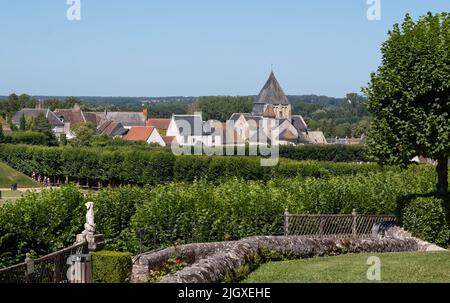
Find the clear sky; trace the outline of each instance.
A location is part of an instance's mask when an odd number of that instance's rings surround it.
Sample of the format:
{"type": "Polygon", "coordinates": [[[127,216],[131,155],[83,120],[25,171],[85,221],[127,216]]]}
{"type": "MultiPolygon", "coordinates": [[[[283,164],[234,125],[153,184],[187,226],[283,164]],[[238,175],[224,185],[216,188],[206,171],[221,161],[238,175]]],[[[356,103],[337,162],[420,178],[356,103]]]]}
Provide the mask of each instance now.
{"type": "Polygon", "coordinates": [[[8,95],[13,92],[39,95],[112,96],[161,96],[244,95],[257,94],[267,78],[272,64],[278,79],[288,94],[317,94],[341,97],[348,92],[358,92],[368,82],[370,73],[375,70],[380,60],[380,45],[386,38],[387,31],[408,12],[415,18],[428,12],[449,11],[450,0],[381,0],[381,21],[367,21],[367,0],[220,0],[81,0],[81,20],[69,22],[66,17],[67,0],[0,0],[0,95],[8,95]]]}

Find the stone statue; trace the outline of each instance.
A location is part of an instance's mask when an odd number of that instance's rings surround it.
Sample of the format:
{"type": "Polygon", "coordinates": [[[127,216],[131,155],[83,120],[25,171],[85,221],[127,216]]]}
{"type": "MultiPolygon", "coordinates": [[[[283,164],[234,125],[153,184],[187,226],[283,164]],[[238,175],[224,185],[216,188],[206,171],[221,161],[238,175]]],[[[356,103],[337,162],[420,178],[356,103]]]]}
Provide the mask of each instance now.
{"type": "Polygon", "coordinates": [[[96,226],[94,222],[94,213],[93,206],[94,206],[93,202],[87,202],[85,205],[87,209],[86,218],[86,222],[84,226],[85,230],[81,233],[84,235],[94,235],[96,230],[96,226]]]}

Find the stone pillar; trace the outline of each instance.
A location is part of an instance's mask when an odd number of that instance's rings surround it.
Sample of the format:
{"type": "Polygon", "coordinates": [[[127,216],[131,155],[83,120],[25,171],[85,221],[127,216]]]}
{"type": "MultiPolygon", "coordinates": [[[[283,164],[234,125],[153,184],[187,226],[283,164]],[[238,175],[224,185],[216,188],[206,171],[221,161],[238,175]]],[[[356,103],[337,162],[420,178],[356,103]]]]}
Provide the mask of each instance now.
{"type": "Polygon", "coordinates": [[[352,236],[355,237],[357,236],[357,210],[355,209],[353,209],[352,214],[352,236]]]}
{"type": "Polygon", "coordinates": [[[289,214],[288,209],[285,209],[284,216],[284,236],[289,236],[289,214]]]}

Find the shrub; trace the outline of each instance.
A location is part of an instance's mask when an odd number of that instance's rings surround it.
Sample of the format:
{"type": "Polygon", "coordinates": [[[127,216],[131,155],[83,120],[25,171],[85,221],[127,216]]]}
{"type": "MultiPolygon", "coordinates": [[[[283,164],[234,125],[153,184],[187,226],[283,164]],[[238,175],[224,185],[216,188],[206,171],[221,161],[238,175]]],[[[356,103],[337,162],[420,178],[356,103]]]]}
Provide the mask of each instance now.
{"type": "Polygon", "coordinates": [[[146,198],[152,194],[150,188],[142,188],[127,186],[112,188],[102,190],[95,193],[91,193],[88,197],[89,201],[94,202],[95,220],[98,232],[103,234],[107,240],[107,249],[117,251],[126,249],[132,251],[137,251],[138,245],[135,241],[135,237],[130,236],[130,227],[131,219],[136,211],[136,207],[140,206],[146,198]]]}
{"type": "Polygon", "coordinates": [[[49,141],[48,137],[44,134],[40,132],[26,131],[15,131],[17,132],[12,132],[4,136],[3,142],[7,143],[16,144],[41,145],[48,145],[49,141]]]}
{"type": "Polygon", "coordinates": [[[365,145],[304,145],[302,146],[280,146],[280,156],[286,158],[296,160],[317,160],[324,161],[347,162],[369,161],[365,154],[365,145]]]}
{"type": "Polygon", "coordinates": [[[446,219],[446,211],[442,199],[431,197],[421,197],[413,200],[406,207],[403,214],[403,224],[405,228],[418,238],[440,245],[444,245],[448,243],[450,236],[450,232],[449,225],[446,219]]]}
{"type": "Polygon", "coordinates": [[[129,253],[120,252],[104,251],[101,251],[92,253],[92,267],[93,279],[94,283],[124,283],[129,282],[131,278],[132,266],[132,255],[129,253]]]}
{"type": "Polygon", "coordinates": [[[66,247],[74,243],[76,235],[83,229],[83,225],[85,218],[85,212],[84,199],[80,191],[71,185],[57,190],[46,190],[40,193],[27,193],[16,201],[7,203],[0,207],[0,266],[23,262],[26,253],[32,252],[38,255],[44,255],[66,247]]]}

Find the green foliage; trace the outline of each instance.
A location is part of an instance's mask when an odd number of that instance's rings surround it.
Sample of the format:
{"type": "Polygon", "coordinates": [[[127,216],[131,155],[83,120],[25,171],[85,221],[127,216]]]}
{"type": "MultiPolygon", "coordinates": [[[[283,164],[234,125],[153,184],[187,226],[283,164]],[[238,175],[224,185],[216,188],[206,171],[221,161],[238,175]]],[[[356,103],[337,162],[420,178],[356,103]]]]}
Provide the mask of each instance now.
{"type": "MultiPolygon", "coordinates": [[[[64,181],[66,176],[72,181],[82,181],[92,184],[99,182],[115,185],[121,184],[152,185],[173,181],[191,181],[202,178],[217,182],[230,177],[236,177],[248,180],[268,180],[275,177],[306,176],[322,176],[338,174],[351,174],[359,172],[378,171],[382,168],[372,164],[364,164],[303,162],[289,161],[281,159],[280,164],[274,167],[261,167],[259,158],[236,156],[232,157],[218,156],[182,156],[176,157],[167,149],[157,147],[121,146],[105,148],[95,147],[86,148],[29,146],[1,144],[0,149],[0,159],[21,172],[30,175],[34,172],[39,175],[43,175],[64,181]]],[[[296,147],[281,147],[280,153],[282,157],[298,160],[311,159],[322,159],[328,161],[355,161],[364,159],[364,148],[357,146],[318,146],[308,145],[296,147]]],[[[38,137],[45,140],[41,135],[33,135],[28,138],[25,133],[14,132],[15,136],[24,136],[29,143],[38,141],[38,137]]]]}
{"type": "Polygon", "coordinates": [[[282,223],[281,215],[286,207],[293,213],[332,214],[350,214],[355,207],[361,214],[399,214],[399,204],[401,197],[414,193],[427,193],[432,190],[434,179],[432,167],[418,166],[402,172],[389,171],[391,172],[336,176],[331,176],[324,179],[306,178],[277,179],[264,183],[256,181],[243,182],[239,178],[225,181],[215,186],[204,181],[187,184],[170,184],[156,187],[137,208],[136,213],[132,220],[132,228],[136,233],[140,232],[144,246],[153,247],[154,243],[161,246],[170,245],[179,239],[207,241],[222,241],[227,233],[233,240],[254,235],[280,234],[282,223]]]}
{"type": "Polygon", "coordinates": [[[405,209],[403,215],[403,224],[405,228],[418,238],[440,245],[448,244],[450,239],[450,226],[446,219],[446,212],[443,200],[439,198],[427,197],[421,197],[415,199],[409,203],[405,209]]]}
{"type": "Polygon", "coordinates": [[[305,145],[303,146],[280,146],[280,157],[296,160],[315,160],[324,161],[347,162],[352,162],[367,161],[367,158],[365,154],[365,145],[305,145]]]}
{"type": "Polygon", "coordinates": [[[93,279],[94,283],[124,283],[129,282],[131,278],[132,264],[132,256],[130,253],[107,251],[99,251],[91,254],[92,258],[92,267],[93,279]]]}
{"type": "Polygon", "coordinates": [[[76,137],[69,141],[73,146],[77,147],[81,147],[90,146],[93,140],[96,135],[96,125],[90,122],[86,123],[77,123],[71,126],[71,129],[75,136],[76,137]]]}
{"type": "Polygon", "coordinates": [[[29,131],[16,131],[8,134],[4,136],[4,143],[17,144],[38,145],[47,145],[48,143],[48,137],[45,135],[39,132],[29,131]]]}
{"type": "Polygon", "coordinates": [[[47,144],[45,145],[56,145],[57,141],[55,136],[52,130],[51,126],[48,121],[44,114],[40,113],[34,120],[31,130],[35,132],[39,132],[45,135],[47,139],[47,144]]]}
{"type": "Polygon", "coordinates": [[[134,236],[130,237],[131,217],[135,214],[136,210],[151,193],[150,188],[140,188],[125,186],[124,187],[112,188],[94,193],[90,193],[87,200],[95,202],[95,211],[97,230],[103,234],[108,239],[106,248],[110,250],[118,251],[122,250],[126,247],[129,251],[137,251],[139,243],[134,236]]]}
{"type": "Polygon", "coordinates": [[[74,243],[76,234],[82,230],[85,213],[84,200],[80,191],[76,187],[69,186],[56,190],[46,190],[41,193],[27,193],[14,202],[5,203],[0,209],[0,266],[23,262],[26,253],[33,252],[39,255],[47,254],[63,248],[74,243]]]}
{"type": "MultiPolygon", "coordinates": [[[[171,183],[150,188],[129,187],[107,188],[87,194],[86,200],[79,190],[71,186],[39,193],[28,193],[14,203],[6,203],[0,210],[0,266],[23,261],[25,253],[33,251],[39,256],[72,244],[74,237],[83,227],[85,211],[84,204],[87,200],[94,202],[97,228],[107,239],[109,250],[140,252],[140,244],[145,250],[172,245],[182,239],[186,243],[231,240],[257,235],[278,235],[282,233],[283,212],[287,207],[291,213],[330,214],[350,214],[355,207],[361,214],[402,214],[404,196],[428,194],[434,187],[434,172],[432,166],[413,166],[404,171],[368,172],[364,174],[328,176],[324,178],[307,178],[301,177],[279,178],[265,182],[237,179],[223,180],[217,184],[206,181],[195,181],[191,183],[171,183]]],[[[414,222],[418,227],[428,226],[431,219],[410,221],[416,208],[405,210],[405,222],[414,222]]],[[[420,207],[417,212],[420,218],[429,213],[436,219],[435,212],[427,208],[424,212],[420,207]]]]}
{"type": "Polygon", "coordinates": [[[372,158],[382,163],[397,164],[406,164],[414,157],[420,155],[438,160],[441,164],[438,168],[438,191],[445,194],[448,190],[447,173],[447,163],[450,152],[450,78],[450,14],[444,13],[434,15],[429,13],[415,22],[407,14],[401,27],[397,23],[389,33],[389,37],[382,47],[382,62],[378,69],[377,73],[372,74],[371,81],[365,91],[368,97],[368,106],[374,117],[368,139],[369,152],[372,158]]]}

